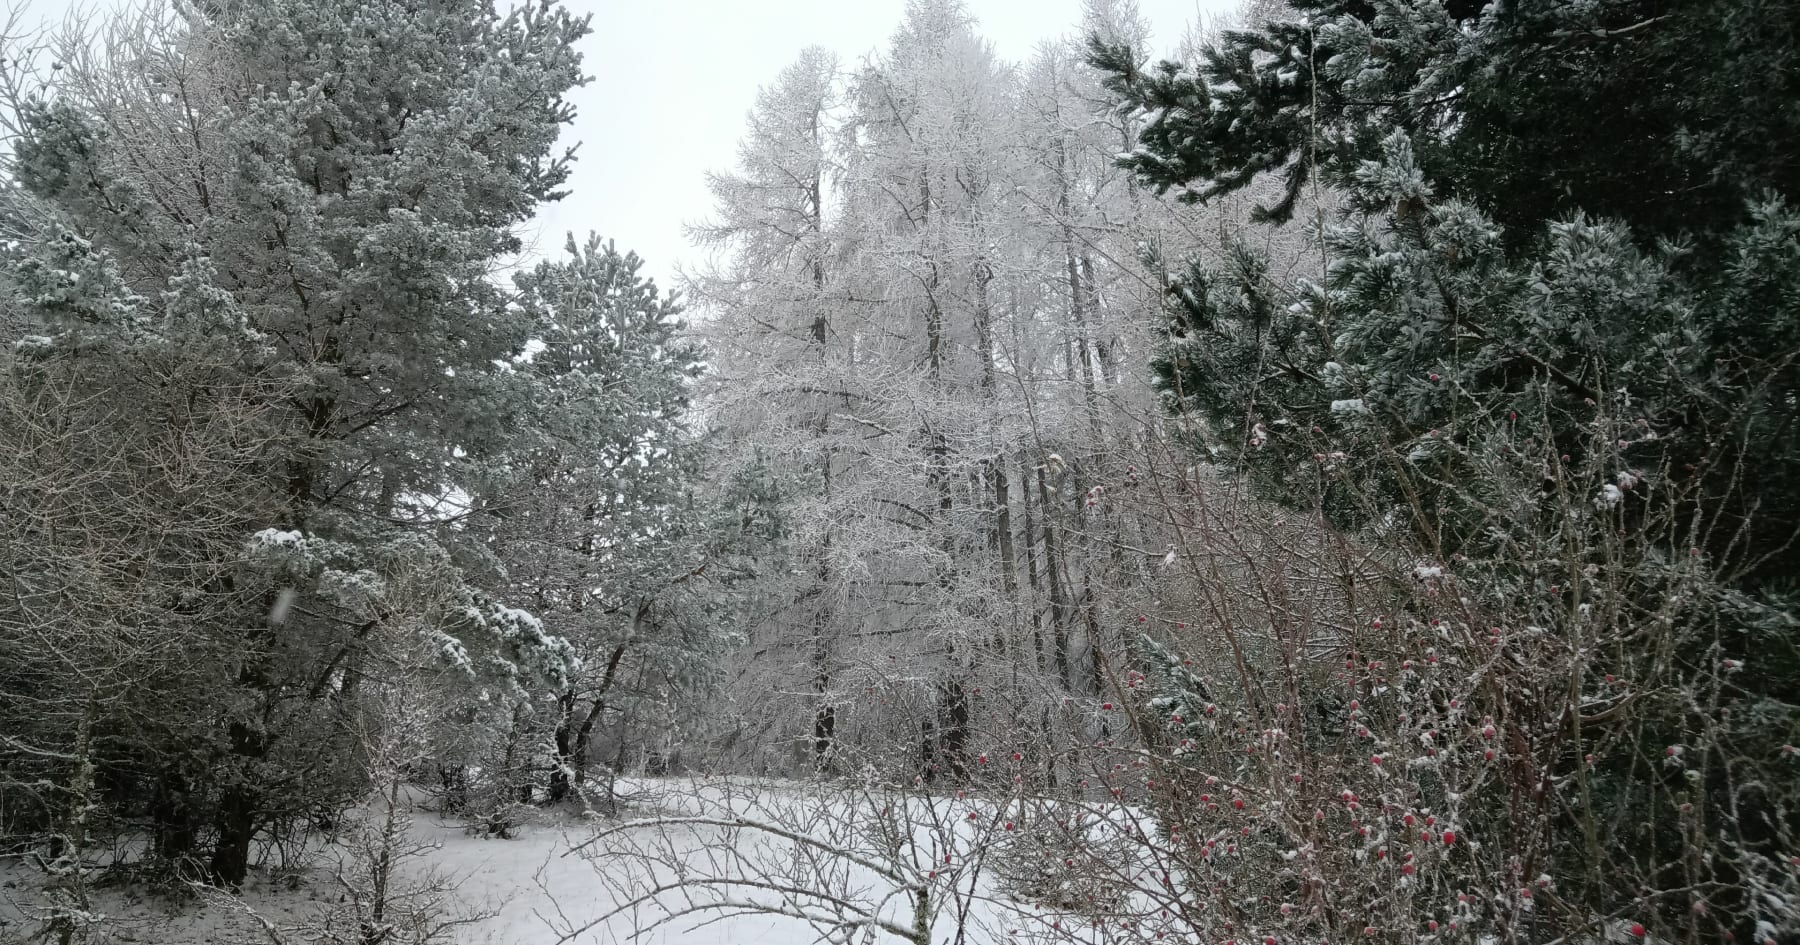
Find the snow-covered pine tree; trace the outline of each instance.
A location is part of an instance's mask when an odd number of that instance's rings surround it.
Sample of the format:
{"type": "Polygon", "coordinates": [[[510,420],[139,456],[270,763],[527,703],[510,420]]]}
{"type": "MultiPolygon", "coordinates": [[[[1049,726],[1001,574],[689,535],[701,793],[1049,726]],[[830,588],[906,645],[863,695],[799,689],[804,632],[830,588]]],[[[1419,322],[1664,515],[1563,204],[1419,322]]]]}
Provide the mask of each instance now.
{"type": "Polygon", "coordinates": [[[353,751],[336,751],[334,715],[354,711],[361,676],[380,671],[382,640],[390,634],[428,634],[445,657],[504,692],[568,671],[571,654],[529,613],[501,604],[498,570],[460,524],[506,457],[517,407],[503,367],[525,349],[530,323],[512,316],[493,272],[520,248],[514,232],[566,179],[569,156],[553,149],[570,111],[562,96],[583,79],[573,44],[587,24],[546,2],[503,15],[481,0],[412,3],[396,0],[208,0],[103,55],[67,56],[41,94],[21,104],[22,133],[9,168],[19,185],[12,215],[31,227],[11,248],[13,281],[45,350],[76,358],[89,346],[198,348],[220,358],[229,384],[282,386],[263,409],[254,483],[265,501],[236,523],[243,555],[239,571],[195,592],[252,603],[207,628],[233,668],[207,714],[217,729],[167,761],[171,771],[130,771],[130,777],[183,782],[158,818],[206,828],[176,830],[169,856],[185,860],[201,835],[213,840],[208,873],[226,885],[243,881],[253,837],[311,809],[346,803],[359,790],[353,751]],[[426,572],[439,595],[424,615],[386,600],[391,586],[416,586],[426,572]]]}
{"type": "Polygon", "coordinates": [[[677,304],[640,273],[640,259],[591,236],[583,245],[570,241],[565,256],[518,275],[519,313],[532,328],[532,340],[513,366],[526,396],[513,469],[495,491],[496,536],[513,592],[574,646],[584,666],[561,687],[550,723],[554,752],[548,797],[558,801],[583,781],[597,737],[611,730],[639,750],[660,747],[624,732],[667,729],[677,708],[670,699],[710,681],[732,628],[718,624],[709,598],[714,551],[732,530],[709,535],[696,486],[700,446],[689,430],[689,385],[700,370],[700,350],[685,338],[677,304]]]}

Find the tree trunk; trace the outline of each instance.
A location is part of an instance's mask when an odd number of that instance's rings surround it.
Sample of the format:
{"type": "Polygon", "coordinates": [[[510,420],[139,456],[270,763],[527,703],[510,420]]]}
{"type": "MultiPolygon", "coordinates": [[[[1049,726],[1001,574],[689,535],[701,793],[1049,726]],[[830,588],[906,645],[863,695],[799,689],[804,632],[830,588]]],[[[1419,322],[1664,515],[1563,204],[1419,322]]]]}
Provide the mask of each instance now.
{"type": "MultiPolygon", "coordinates": [[[[815,718],[814,729],[815,767],[821,774],[829,768],[831,749],[833,745],[836,719],[834,706],[822,701],[815,718]]],[[[823,700],[823,689],[820,696],[823,700]]]]}
{"type": "MultiPolygon", "coordinates": [[[[559,727],[557,744],[559,767],[572,773],[573,788],[585,784],[589,753],[594,732],[608,705],[607,698],[617,679],[618,668],[629,647],[629,643],[620,643],[610,654],[593,702],[574,731],[572,739],[564,755],[563,730],[559,727]]],[[[641,607],[634,619],[634,631],[648,609],[641,607]]],[[[571,711],[574,697],[570,695],[571,711]]]]}
{"type": "Polygon", "coordinates": [[[825,600],[830,572],[828,558],[830,542],[828,534],[823,545],[819,568],[818,605],[815,611],[812,638],[813,690],[816,701],[814,712],[813,737],[814,763],[815,771],[823,772],[828,768],[835,738],[835,709],[830,700],[831,677],[829,628],[825,600]]]}
{"type": "Polygon", "coordinates": [[[197,839],[196,817],[188,782],[182,773],[171,768],[163,771],[158,778],[150,808],[153,837],[153,855],[172,871],[175,878],[184,880],[198,878],[187,875],[197,839]]]}
{"type": "Polygon", "coordinates": [[[1093,351],[1093,339],[1089,337],[1088,315],[1089,287],[1084,279],[1076,243],[1076,234],[1070,218],[1071,210],[1066,165],[1066,148],[1062,139],[1058,138],[1055,143],[1057,161],[1058,207],[1064,244],[1066,275],[1070,297],[1070,317],[1079,365],[1082,389],[1095,448],[1099,448],[1103,435],[1095,381],[1095,355],[1093,351]]]}
{"type": "Polygon", "coordinates": [[[1103,386],[1110,388],[1115,387],[1120,383],[1115,346],[1116,337],[1109,337],[1102,313],[1104,307],[1095,287],[1094,267],[1091,254],[1084,250],[1080,258],[1080,268],[1088,302],[1087,315],[1091,317],[1093,325],[1093,347],[1096,355],[1100,380],[1103,386]]]}
{"type": "MultiPolygon", "coordinates": [[[[817,571],[816,606],[813,616],[811,657],[815,698],[813,733],[814,768],[819,774],[828,770],[835,745],[836,714],[829,695],[831,683],[830,609],[829,599],[832,576],[830,561],[832,535],[828,527],[821,541],[817,571]]],[[[822,259],[815,258],[812,263],[812,280],[820,309],[815,316],[811,331],[815,352],[822,365],[826,358],[829,323],[824,310],[825,271],[822,259]]],[[[822,228],[822,181],[816,173],[810,187],[809,225],[816,239],[822,228]]],[[[833,479],[832,451],[828,446],[820,451],[819,467],[824,497],[828,504],[832,499],[833,479]]],[[[830,429],[829,402],[820,401],[815,430],[822,442],[830,429]]],[[[815,115],[815,139],[818,131],[815,115]]]]}
{"type": "MultiPolygon", "coordinates": [[[[265,758],[270,748],[269,736],[264,731],[241,720],[234,720],[227,726],[231,752],[226,763],[226,784],[214,817],[215,844],[208,871],[215,884],[230,887],[240,886],[247,875],[250,846],[257,831],[257,820],[262,811],[263,791],[257,781],[256,763],[265,758]]],[[[246,680],[255,685],[260,680],[251,672],[246,680]]]]}
{"type": "Polygon", "coordinates": [[[571,773],[574,769],[574,755],[575,733],[573,724],[574,706],[574,693],[566,690],[558,699],[559,712],[558,723],[553,735],[555,763],[551,770],[546,792],[547,803],[556,804],[566,799],[572,788],[571,773]]]}
{"type": "Polygon", "coordinates": [[[51,886],[52,913],[47,932],[60,945],[73,945],[84,938],[82,926],[90,907],[83,868],[94,801],[97,767],[94,761],[94,723],[98,713],[98,693],[94,692],[86,701],[86,708],[78,723],[73,754],[76,762],[68,780],[69,808],[63,820],[61,834],[52,845],[53,857],[66,858],[75,868],[52,874],[51,886]]]}
{"type": "Polygon", "coordinates": [[[249,849],[255,833],[255,818],[258,798],[256,792],[244,786],[234,786],[224,791],[215,820],[215,828],[218,835],[209,867],[209,873],[214,884],[226,888],[239,888],[246,879],[249,860],[249,849]]]}
{"type": "Polygon", "coordinates": [[[938,748],[935,722],[928,716],[921,720],[920,751],[920,779],[926,784],[934,783],[939,770],[938,757],[938,748]]]}
{"type": "Polygon", "coordinates": [[[953,678],[942,686],[940,720],[938,736],[938,753],[952,778],[959,783],[967,780],[969,772],[967,746],[971,714],[967,693],[960,679],[953,678]]]}
{"type": "MultiPolygon", "coordinates": [[[[993,520],[991,533],[1001,569],[1003,602],[1014,613],[1008,618],[1016,623],[1017,581],[1014,544],[1012,533],[1009,485],[1000,438],[997,382],[989,285],[992,274],[986,262],[979,259],[976,264],[976,331],[981,368],[981,384],[990,407],[989,440],[995,456],[983,462],[992,486],[993,520]]],[[[1005,653],[1005,640],[996,626],[996,650],[1005,653]]]]}
{"type": "Polygon", "coordinates": [[[1043,513],[1042,536],[1045,561],[1045,572],[1051,600],[1052,652],[1053,663],[1065,689],[1072,691],[1074,687],[1069,650],[1069,626],[1072,616],[1070,603],[1060,575],[1060,550],[1052,514],[1054,509],[1044,469],[1041,465],[1037,470],[1038,489],[1043,513]]]}

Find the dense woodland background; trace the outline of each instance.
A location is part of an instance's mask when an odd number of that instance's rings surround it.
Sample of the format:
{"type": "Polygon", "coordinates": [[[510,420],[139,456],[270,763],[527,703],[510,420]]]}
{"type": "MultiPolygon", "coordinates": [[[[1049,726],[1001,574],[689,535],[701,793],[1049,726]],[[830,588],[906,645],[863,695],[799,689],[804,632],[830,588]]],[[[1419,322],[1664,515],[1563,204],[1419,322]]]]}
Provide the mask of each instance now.
{"type": "Polygon", "coordinates": [[[84,34],[14,37],[5,59],[0,295],[0,852],[42,890],[27,940],[108,941],[92,890],[122,884],[178,900],[232,889],[335,843],[353,851],[342,911],[294,941],[456,941],[397,890],[409,809],[424,805],[496,840],[580,810],[601,818],[597,846],[647,863],[671,853],[619,839],[620,776],[756,775],[827,800],[759,823],[811,857],[812,870],[730,860],[683,890],[613,880],[632,902],[743,908],[693,890],[760,886],[755,906],[812,923],[804,941],[931,940],[990,888],[1059,917],[1030,926],[1036,941],[1793,942],[1800,933],[1800,425],[1800,5],[1790,0],[1298,0],[1251,3],[1229,29],[1195,29],[1173,63],[1153,63],[1131,0],[1087,0],[1083,19],[1025,63],[1000,62],[957,0],[913,0],[884,51],[855,64],[810,48],[764,86],[733,164],[706,179],[717,211],[691,234],[711,255],[671,293],[599,236],[533,260],[515,234],[568,180],[569,90],[614,76],[573,52],[589,24],[546,1],[499,13],[485,0],[199,0],[92,23],[84,34]],[[836,862],[892,879],[906,916],[857,909],[836,862]],[[939,816],[942,799],[979,798],[999,826],[970,833],[939,816]],[[897,810],[930,812],[941,848],[891,826],[897,810]]]}

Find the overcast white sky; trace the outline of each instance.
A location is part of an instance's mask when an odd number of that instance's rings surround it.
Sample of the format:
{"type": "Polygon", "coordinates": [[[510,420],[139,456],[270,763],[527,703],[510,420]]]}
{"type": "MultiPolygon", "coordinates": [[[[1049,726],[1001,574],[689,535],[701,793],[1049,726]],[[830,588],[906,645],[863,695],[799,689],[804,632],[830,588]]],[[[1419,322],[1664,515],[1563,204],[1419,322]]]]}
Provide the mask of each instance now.
{"type": "MultiPolygon", "coordinates": [[[[729,167],[757,88],[768,82],[806,46],[817,44],[835,51],[848,67],[881,48],[899,23],[906,0],[564,0],[574,10],[593,13],[594,32],[583,41],[584,65],[594,81],[575,95],[578,114],[567,140],[583,143],[568,198],[551,208],[528,237],[542,253],[559,251],[566,231],[596,231],[645,257],[647,271],[666,285],[679,263],[696,258],[682,234],[682,224],[706,218],[710,209],[702,175],[709,169],[729,167]]],[[[1002,59],[1017,62],[1029,57],[1037,43],[1073,32],[1080,21],[1080,0],[965,0],[1002,59]]],[[[1138,0],[1160,53],[1168,53],[1197,16],[1212,17],[1236,8],[1237,0],[1138,0]]],[[[28,18],[60,19],[78,7],[88,10],[123,7],[124,0],[24,0],[28,18]]]]}
{"type": "MultiPolygon", "coordinates": [[[[565,232],[594,230],[645,257],[647,270],[665,285],[679,263],[697,256],[682,235],[682,224],[703,219],[711,212],[702,177],[707,170],[730,167],[757,88],[771,81],[805,46],[818,44],[836,52],[847,67],[882,48],[900,22],[906,0],[566,0],[573,9],[594,12],[594,33],[584,41],[585,66],[595,81],[577,94],[578,115],[570,136],[583,144],[571,196],[544,216],[537,235],[540,250],[558,250],[565,232]]],[[[1037,43],[1074,32],[1080,21],[1080,0],[965,0],[1001,58],[1017,62],[1029,57],[1037,43]]],[[[1235,0],[1139,0],[1160,52],[1170,52],[1198,12],[1210,16],[1237,7],[1235,0]]]]}

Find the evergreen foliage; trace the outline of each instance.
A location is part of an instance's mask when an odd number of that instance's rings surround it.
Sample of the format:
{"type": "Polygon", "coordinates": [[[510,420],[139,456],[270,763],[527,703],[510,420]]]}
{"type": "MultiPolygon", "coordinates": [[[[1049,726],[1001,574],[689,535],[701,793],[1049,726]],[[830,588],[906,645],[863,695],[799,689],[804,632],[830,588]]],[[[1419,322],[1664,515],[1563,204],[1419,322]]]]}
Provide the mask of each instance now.
{"type": "MultiPolygon", "coordinates": [[[[1764,792],[1758,759],[1779,757],[1769,734],[1794,730],[1800,659],[1786,598],[1800,520],[1800,445],[1791,419],[1800,388],[1800,213],[1795,212],[1793,70],[1769,73],[1748,93],[1745,77],[1795,55],[1793,4],[1452,2],[1296,2],[1295,17],[1221,35],[1194,65],[1141,69],[1129,48],[1095,38],[1088,49],[1119,104],[1148,121],[1136,149],[1120,158],[1144,183],[1205,203],[1277,174],[1280,194],[1257,214],[1286,222],[1307,189],[1330,191],[1339,205],[1305,220],[1325,277],[1283,283],[1247,242],[1173,266],[1167,346],[1154,365],[1167,406],[1199,423],[1194,444],[1278,502],[1319,512],[1335,526],[1418,555],[1435,574],[1454,566],[1472,602],[1552,600],[1528,625],[1575,646],[1595,637],[1602,611],[1668,627],[1668,657],[1636,669],[1672,694],[1629,721],[1595,722],[1580,737],[1634,737],[1643,748],[1603,763],[1594,802],[1632,811],[1645,824],[1669,823],[1680,791],[1653,772],[1660,750],[1705,723],[1720,769],[1705,780],[1706,811],[1733,832],[1702,854],[1747,935],[1783,911],[1748,894],[1799,825],[1791,791],[1764,792]],[[1698,590],[1678,562],[1704,556],[1718,583],[1698,590]]],[[[1619,839],[1646,886],[1671,881],[1662,864],[1690,854],[1672,827],[1647,827],[1619,839]]],[[[1572,807],[1551,838],[1576,875],[1611,859],[1574,835],[1582,814],[1572,807]]],[[[1574,916],[1629,908],[1644,886],[1584,884],[1574,916]]],[[[1571,777],[1579,758],[1553,761],[1547,778],[1571,777]]]]}
{"type": "Polygon", "coordinates": [[[703,515],[690,492],[697,456],[684,414],[699,361],[671,302],[639,274],[639,260],[593,240],[504,284],[495,275],[522,250],[515,230],[561,193],[573,157],[555,144],[573,114],[565,96],[585,80],[574,45],[589,24],[550,2],[503,13],[485,1],[210,0],[142,21],[142,30],[56,70],[52,82],[20,100],[5,213],[16,237],[4,245],[7,443],[46,449],[14,454],[0,509],[7,537],[0,652],[9,700],[5,791],[35,798],[23,816],[53,834],[101,813],[151,829],[156,857],[174,875],[241,884],[257,841],[330,822],[370,790],[364,745],[382,725],[383,688],[429,678],[439,720],[431,757],[453,805],[469,803],[469,771],[481,771],[486,828],[500,830],[564,762],[550,747],[559,705],[606,663],[611,641],[631,641],[634,698],[658,702],[672,688],[702,684],[729,634],[705,619],[707,549],[689,542],[703,515]],[[35,718],[33,707],[63,701],[90,709],[35,718]],[[162,643],[134,642],[158,626],[162,643]]]}

